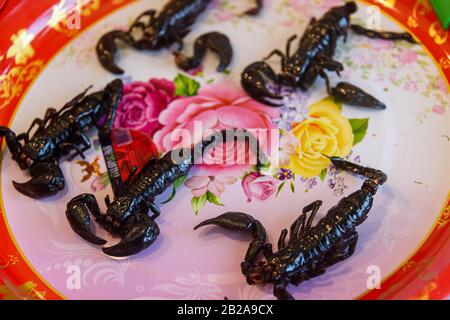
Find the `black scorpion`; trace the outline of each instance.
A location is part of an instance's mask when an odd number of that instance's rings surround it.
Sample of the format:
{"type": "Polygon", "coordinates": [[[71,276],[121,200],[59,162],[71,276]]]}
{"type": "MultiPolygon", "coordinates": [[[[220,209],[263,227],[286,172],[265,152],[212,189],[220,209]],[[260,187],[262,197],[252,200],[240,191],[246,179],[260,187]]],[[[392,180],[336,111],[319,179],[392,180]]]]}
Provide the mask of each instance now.
{"type": "MultiPolygon", "coordinates": [[[[190,28],[195,22],[198,16],[205,10],[212,0],[170,0],[162,9],[159,13],[155,10],[149,10],[141,14],[134,22],[131,26],[128,31],[114,30],[103,35],[97,45],[96,51],[100,62],[105,69],[115,74],[122,74],[125,72],[113,61],[118,49],[116,41],[120,40],[138,50],[148,50],[153,51],[172,46],[175,43],[179,45],[179,51],[183,46],[183,38],[190,32],[190,28]]],[[[262,0],[257,0],[257,6],[253,9],[249,10],[244,14],[253,15],[258,14],[262,6],[262,0]]]]}
{"type": "MultiPolygon", "coordinates": [[[[278,50],[274,50],[265,60],[269,59],[275,55],[281,57],[282,73],[278,76],[266,62],[260,61],[251,64],[243,71],[241,81],[244,88],[255,100],[271,106],[282,106],[273,100],[282,100],[282,97],[269,91],[265,82],[265,77],[280,85],[298,88],[304,91],[309,90],[319,76],[326,80],[328,94],[337,100],[349,104],[380,109],[386,109],[385,104],[354,85],[343,82],[339,83],[335,88],[331,87],[326,70],[335,72],[339,75],[343,69],[343,65],[333,59],[339,38],[343,36],[346,40],[350,24],[350,16],[358,10],[355,2],[351,1],[342,6],[332,8],[319,21],[313,18],[302,37],[296,52],[291,55],[291,45],[297,38],[296,34],[288,40],[286,54],[278,50]]],[[[374,32],[358,26],[352,26],[355,33],[374,38],[380,38],[394,40],[402,40],[413,41],[412,37],[405,34],[398,34],[390,32],[374,32]]]]}
{"type": "Polygon", "coordinates": [[[250,285],[257,284],[274,284],[274,295],[280,300],[290,300],[294,299],[287,289],[289,283],[297,286],[304,281],[325,273],[327,268],[352,256],[356,248],[358,237],[356,227],[366,220],[373,204],[373,197],[377,193],[378,187],[387,181],[387,176],[381,171],[357,165],[338,158],[330,158],[337,168],[367,177],[361,189],[344,198],[335,206],[328,211],[327,215],[314,226],[312,225],[314,218],[322,204],[322,201],[316,201],[304,208],[302,213],[290,228],[290,238],[286,245],[287,229],[282,230],[278,243],[278,252],[273,253],[272,245],[266,243],[266,231],[261,223],[249,215],[244,213],[230,212],[204,222],[195,227],[195,229],[209,225],[216,225],[234,231],[252,233],[253,238],[241,267],[242,272],[250,285]],[[257,262],[258,256],[262,252],[266,261],[257,262]]]}
{"type": "MultiPolygon", "coordinates": [[[[179,178],[186,176],[197,161],[208,149],[216,147],[219,142],[230,141],[229,131],[225,130],[215,134],[192,148],[180,149],[169,152],[159,160],[153,159],[138,173],[133,170],[127,180],[115,190],[115,199],[112,203],[107,196],[105,200],[107,208],[106,214],[101,214],[97,201],[93,194],[83,194],[73,199],[68,203],[66,215],[73,230],[88,242],[98,245],[105,245],[106,241],[95,236],[91,230],[89,213],[92,213],[96,221],[106,230],[113,235],[118,236],[122,239],[120,243],[111,247],[103,247],[103,252],[110,256],[119,257],[124,257],[136,254],[147,248],[155,241],[159,234],[159,227],[154,221],[160,214],[160,210],[154,202],[156,197],[162,193],[179,178]],[[150,218],[147,214],[149,210],[154,214],[150,218]]],[[[258,156],[257,168],[261,167],[260,160],[262,156],[259,149],[259,145],[250,143],[250,147],[258,156]]]]}
{"type": "Polygon", "coordinates": [[[91,128],[96,127],[105,135],[109,134],[113,124],[117,108],[122,96],[122,81],[114,80],[104,90],[87,95],[87,90],[79,95],[69,102],[58,111],[51,108],[47,110],[44,119],[35,119],[26,133],[17,135],[7,127],[0,127],[0,137],[4,137],[13,159],[23,171],[28,169],[32,179],[24,184],[13,181],[13,185],[18,191],[27,196],[38,199],[55,195],[65,187],[65,180],[62,172],[58,164],[62,157],[76,152],[70,156],[70,160],[79,155],[84,158],[84,152],[91,148],[91,143],[85,132],[91,128]],[[34,134],[30,137],[31,131],[37,126],[34,134]]]}

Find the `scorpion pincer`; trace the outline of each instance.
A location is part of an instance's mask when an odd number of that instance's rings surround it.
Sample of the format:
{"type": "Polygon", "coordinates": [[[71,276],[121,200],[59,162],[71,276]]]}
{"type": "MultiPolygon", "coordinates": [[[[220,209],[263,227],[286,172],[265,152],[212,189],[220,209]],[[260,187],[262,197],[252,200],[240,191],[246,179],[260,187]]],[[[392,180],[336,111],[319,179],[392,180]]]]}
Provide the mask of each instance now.
{"type": "Polygon", "coordinates": [[[188,57],[180,52],[174,52],[176,65],[181,69],[187,72],[200,66],[205,56],[208,49],[210,49],[218,55],[220,62],[216,72],[225,72],[231,62],[233,55],[233,51],[231,43],[227,36],[218,32],[210,32],[199,37],[194,44],[194,52],[192,57],[188,57]]]}
{"type": "Polygon", "coordinates": [[[356,227],[366,220],[373,204],[373,198],[379,187],[387,181],[387,175],[381,171],[351,163],[338,158],[330,158],[334,165],[338,168],[367,178],[361,189],[344,198],[325,215],[316,225],[312,226],[314,218],[322,204],[322,201],[317,201],[305,207],[301,215],[290,227],[290,239],[286,244],[286,238],[289,232],[285,228],[281,233],[278,243],[278,252],[274,253],[271,244],[266,243],[266,231],[262,224],[251,216],[244,213],[230,212],[201,223],[195,229],[209,225],[216,225],[236,232],[251,232],[253,238],[241,267],[242,272],[250,285],[274,284],[274,295],[281,300],[290,300],[294,299],[287,289],[289,283],[297,286],[304,281],[323,274],[327,268],[352,256],[356,248],[358,237],[356,227]],[[258,255],[262,252],[266,261],[257,262],[258,255]]]}
{"type": "MultiPolygon", "coordinates": [[[[101,214],[96,198],[91,194],[83,194],[71,200],[67,206],[66,216],[72,228],[77,234],[90,243],[98,245],[105,245],[106,241],[95,236],[91,230],[90,224],[90,212],[94,217],[96,222],[111,234],[122,238],[121,242],[111,247],[103,247],[103,252],[110,256],[119,257],[124,257],[136,254],[147,248],[155,241],[159,234],[159,227],[154,221],[160,214],[160,210],[154,202],[156,197],[162,193],[179,178],[186,176],[197,161],[210,149],[229,138],[228,131],[224,130],[213,135],[209,138],[191,148],[179,149],[169,152],[160,159],[151,159],[137,175],[136,170],[132,171],[126,181],[114,192],[115,199],[112,203],[108,196],[105,200],[107,208],[106,214],[101,214]],[[152,217],[147,214],[149,209],[153,213],[152,217]]],[[[257,151],[259,164],[259,145],[257,151]]]]}
{"type": "Polygon", "coordinates": [[[85,132],[96,126],[102,134],[109,134],[114,121],[117,108],[121,100],[123,85],[121,80],[114,80],[106,86],[104,90],[87,95],[88,89],[63,106],[59,111],[51,108],[47,110],[44,119],[35,119],[26,133],[17,135],[7,127],[0,127],[0,137],[4,137],[8,148],[12,155],[12,159],[16,162],[22,170],[29,170],[32,179],[24,184],[13,181],[14,187],[23,194],[32,198],[39,199],[55,195],[65,187],[65,180],[62,172],[58,165],[61,158],[74,152],[70,157],[70,160],[79,155],[84,158],[84,152],[91,148],[91,143],[85,132]],[[31,136],[31,131],[37,126],[35,133],[31,136]]]}
{"type": "MultiPolygon", "coordinates": [[[[190,28],[195,22],[198,16],[205,11],[212,0],[170,0],[162,9],[159,13],[155,10],[149,10],[141,14],[130,27],[128,31],[116,30],[111,31],[102,36],[97,45],[96,49],[98,58],[102,66],[109,71],[115,74],[122,74],[125,72],[113,61],[118,50],[117,41],[122,41],[137,50],[145,50],[154,51],[169,47],[175,44],[179,44],[179,50],[183,49],[183,38],[190,32],[190,28]]],[[[262,8],[262,0],[257,0],[255,8],[249,10],[244,14],[251,15],[256,15],[262,8]]]]}
{"type": "Polygon", "coordinates": [[[287,43],[286,54],[276,49],[265,60],[253,63],[246,67],[242,74],[241,81],[243,87],[256,101],[275,107],[282,105],[278,102],[284,98],[273,93],[268,89],[265,82],[267,78],[280,85],[298,88],[304,91],[309,90],[319,76],[326,80],[328,94],[335,99],[348,104],[363,106],[379,109],[386,109],[385,104],[359,88],[344,82],[339,83],[335,89],[331,87],[326,71],[335,72],[339,75],[344,68],[341,63],[333,59],[339,38],[342,37],[347,38],[348,31],[352,27],[355,33],[374,38],[380,38],[394,40],[411,40],[408,35],[384,32],[372,32],[361,27],[350,25],[350,17],[358,10],[355,2],[351,1],[342,6],[332,8],[319,21],[313,18],[302,37],[296,52],[291,55],[291,47],[297,36],[292,36],[287,43]],[[278,76],[266,61],[275,55],[281,57],[282,72],[278,76]]]}

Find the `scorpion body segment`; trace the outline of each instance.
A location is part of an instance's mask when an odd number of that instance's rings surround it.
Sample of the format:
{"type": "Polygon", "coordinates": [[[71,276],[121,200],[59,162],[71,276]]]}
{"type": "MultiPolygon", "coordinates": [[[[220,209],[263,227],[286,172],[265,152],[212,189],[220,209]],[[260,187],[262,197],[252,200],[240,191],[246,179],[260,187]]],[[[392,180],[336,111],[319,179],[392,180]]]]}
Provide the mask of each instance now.
{"type": "Polygon", "coordinates": [[[115,200],[111,202],[108,196],[105,200],[108,212],[101,215],[97,201],[93,195],[85,194],[74,198],[67,206],[66,215],[73,230],[80,236],[93,244],[102,245],[106,243],[103,239],[100,239],[93,234],[90,227],[90,213],[94,216],[97,222],[110,233],[119,237],[123,240],[117,245],[102,249],[106,254],[111,256],[122,257],[136,254],[150,246],[155,240],[159,234],[159,229],[154,221],[160,214],[160,210],[154,202],[156,197],[161,194],[178,179],[187,175],[199,157],[203,156],[207,149],[214,147],[227,136],[227,131],[225,130],[198,144],[192,148],[174,150],[168,153],[160,159],[151,159],[138,174],[134,169],[128,178],[115,192],[115,200]],[[154,214],[150,218],[147,214],[149,210],[154,214]],[[222,139],[217,138],[220,134],[222,139]]]}
{"type": "Polygon", "coordinates": [[[70,158],[71,159],[77,155],[84,157],[84,153],[92,146],[85,132],[90,129],[96,127],[104,134],[109,134],[115,118],[116,111],[122,96],[122,84],[121,80],[114,80],[102,91],[87,95],[87,90],[68,103],[59,111],[48,109],[43,119],[35,119],[27,132],[17,136],[8,128],[0,126],[0,137],[6,138],[6,143],[14,161],[16,161],[22,170],[29,170],[32,179],[26,183],[13,182],[14,187],[23,194],[33,198],[42,198],[54,195],[64,188],[64,178],[58,164],[59,160],[70,153],[75,152],[70,158]],[[38,127],[34,134],[30,134],[34,127],[38,127]]]}
{"type": "Polygon", "coordinates": [[[210,32],[199,37],[194,44],[194,52],[192,57],[186,57],[182,52],[174,52],[176,65],[182,70],[187,71],[194,69],[200,66],[208,49],[209,49],[216,53],[220,59],[220,63],[217,69],[218,72],[224,72],[230,64],[233,54],[232,46],[228,37],[222,33],[216,32],[210,32]]]}
{"type": "Polygon", "coordinates": [[[378,187],[387,181],[387,177],[383,172],[371,168],[367,168],[336,158],[330,158],[336,167],[363,176],[367,178],[361,189],[340,200],[338,204],[331,208],[325,216],[313,227],[313,221],[322,204],[322,201],[316,201],[304,208],[302,213],[296,221],[291,225],[290,230],[284,229],[278,242],[278,251],[274,252],[271,244],[265,243],[266,237],[266,231],[259,221],[244,213],[226,213],[218,217],[206,221],[198,225],[195,229],[208,225],[215,225],[239,232],[251,230],[253,234],[253,240],[241,265],[241,269],[249,284],[265,284],[270,283],[274,285],[274,294],[278,299],[287,300],[294,298],[286,289],[289,284],[298,285],[304,281],[325,273],[328,267],[346,259],[354,253],[358,238],[356,227],[366,220],[373,204],[373,197],[377,193],[378,187]],[[257,262],[258,256],[262,251],[265,261],[257,262]],[[287,233],[290,233],[290,239],[286,242],[287,233]]]}
{"type": "Polygon", "coordinates": [[[336,88],[331,88],[329,79],[326,71],[336,72],[339,76],[344,67],[341,63],[332,59],[335,54],[338,40],[342,37],[346,40],[350,27],[356,32],[371,37],[379,37],[394,40],[409,40],[410,35],[381,32],[371,32],[361,27],[351,25],[351,15],[357,11],[357,6],[355,2],[351,1],[342,6],[332,8],[319,19],[312,19],[300,40],[297,50],[291,54],[292,45],[298,36],[293,36],[288,40],[285,54],[279,50],[274,50],[265,60],[269,59],[273,56],[281,57],[281,74],[276,74],[268,63],[262,61],[253,63],[246,67],[241,76],[241,84],[251,97],[260,102],[272,106],[281,106],[280,102],[274,100],[282,100],[281,96],[271,93],[265,82],[267,78],[280,85],[292,87],[307,91],[313,86],[318,77],[324,78],[327,83],[328,94],[335,99],[348,104],[369,107],[376,109],[385,109],[385,104],[363,90],[350,84],[340,83],[336,88]]]}
{"type": "Polygon", "coordinates": [[[381,31],[370,30],[358,25],[351,25],[351,28],[353,32],[359,35],[362,35],[373,39],[394,40],[403,40],[408,42],[412,44],[417,44],[417,43],[412,35],[406,32],[401,33],[393,32],[381,31]]]}

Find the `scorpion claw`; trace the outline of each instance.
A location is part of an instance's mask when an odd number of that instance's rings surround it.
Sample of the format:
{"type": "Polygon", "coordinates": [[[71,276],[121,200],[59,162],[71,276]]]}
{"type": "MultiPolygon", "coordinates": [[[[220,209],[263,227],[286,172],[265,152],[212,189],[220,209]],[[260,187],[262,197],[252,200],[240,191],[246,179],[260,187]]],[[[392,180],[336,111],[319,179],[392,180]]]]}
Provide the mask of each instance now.
{"type": "Polygon", "coordinates": [[[157,238],[160,232],[157,224],[147,215],[143,214],[139,214],[129,218],[124,227],[122,234],[122,238],[121,242],[114,246],[105,248],[102,249],[105,254],[115,257],[127,257],[136,254],[149,247],[157,238]]]}
{"type": "Polygon", "coordinates": [[[380,110],[386,109],[386,105],[371,95],[359,88],[349,83],[341,82],[334,88],[330,90],[331,96],[337,100],[352,105],[367,107],[380,110]]]}
{"type": "Polygon", "coordinates": [[[37,162],[30,167],[31,180],[25,183],[12,182],[16,190],[27,196],[35,199],[39,199],[55,195],[60,191],[64,189],[65,185],[64,178],[61,170],[55,162],[37,162]]]}
{"type": "Polygon", "coordinates": [[[100,216],[100,210],[96,201],[93,195],[85,194],[72,199],[68,204],[66,212],[66,216],[69,222],[72,229],[81,237],[87,241],[93,244],[98,245],[105,245],[107,241],[98,237],[92,232],[91,228],[90,211],[92,211],[94,215],[100,216]]]}
{"type": "Polygon", "coordinates": [[[260,222],[249,215],[244,213],[236,212],[228,212],[215,218],[210,219],[203,222],[196,226],[193,230],[196,230],[202,227],[210,225],[214,225],[219,226],[228,230],[239,232],[246,232],[250,231],[255,241],[258,241],[262,243],[266,241],[266,232],[264,228],[260,222]]]}
{"type": "Polygon", "coordinates": [[[98,58],[102,66],[106,69],[114,74],[124,74],[124,71],[115,63],[114,59],[118,49],[116,41],[118,39],[122,40],[128,44],[133,44],[133,39],[127,32],[123,31],[116,30],[108,33],[102,36],[97,45],[96,50],[98,58]]]}
{"type": "Polygon", "coordinates": [[[284,98],[282,97],[270,92],[266,86],[265,81],[263,74],[272,80],[275,81],[277,77],[273,71],[266,63],[262,62],[257,62],[247,67],[244,71],[241,78],[241,82],[243,87],[250,96],[257,101],[270,106],[276,107],[280,107],[283,105],[280,103],[276,103],[268,100],[268,99],[281,100],[284,98]]]}
{"type": "Polygon", "coordinates": [[[276,100],[280,100],[284,98],[279,96],[278,96],[270,92],[265,86],[263,77],[261,75],[257,74],[244,73],[242,77],[242,85],[247,92],[251,97],[257,101],[272,107],[281,107],[283,104],[273,102],[268,100],[268,98],[276,100]]]}

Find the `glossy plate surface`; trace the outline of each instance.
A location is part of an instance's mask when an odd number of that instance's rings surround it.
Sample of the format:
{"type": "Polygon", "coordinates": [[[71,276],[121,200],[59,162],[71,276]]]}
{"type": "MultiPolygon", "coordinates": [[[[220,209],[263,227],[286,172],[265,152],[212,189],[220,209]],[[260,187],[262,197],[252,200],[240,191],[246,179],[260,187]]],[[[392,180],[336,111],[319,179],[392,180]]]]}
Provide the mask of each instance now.
{"type": "MultiPolygon", "coordinates": [[[[243,211],[252,214],[266,226],[271,243],[276,243],[279,233],[296,219],[303,207],[317,199],[324,201],[320,217],[343,196],[360,187],[361,180],[314,163],[297,175],[275,168],[265,177],[258,177],[242,168],[196,168],[169,203],[160,205],[163,213],[157,221],[162,233],[153,247],[134,257],[118,261],[105,257],[99,248],[87,244],[72,232],[64,216],[66,203],[74,196],[85,192],[94,193],[100,202],[110,191],[100,150],[94,148],[88,153],[86,162],[63,162],[62,167],[68,186],[58,197],[37,202],[18,194],[11,184],[11,180],[24,181],[28,178],[11,159],[10,152],[3,148],[0,166],[0,300],[18,296],[34,299],[224,299],[272,299],[271,287],[248,286],[238,268],[251,237],[210,229],[191,231],[199,222],[227,211],[243,211]]],[[[289,289],[297,299],[443,299],[450,293],[449,192],[450,170],[450,35],[442,30],[427,1],[413,0],[358,1],[359,9],[354,21],[363,23],[379,9],[382,29],[409,30],[423,44],[418,46],[362,38],[350,33],[347,43],[340,42],[336,59],[345,65],[344,79],[364,88],[387,103],[388,109],[380,112],[344,106],[328,117],[334,127],[350,126],[356,145],[349,145],[342,137],[326,136],[342,147],[351,159],[383,170],[389,174],[389,183],[380,190],[368,220],[358,228],[359,244],[353,257],[330,268],[325,275],[289,289]],[[382,279],[380,288],[372,288],[378,275],[382,279]]],[[[208,56],[203,71],[190,76],[202,86],[196,97],[173,100],[174,80],[179,72],[169,51],[142,53],[123,49],[118,61],[127,72],[123,79],[128,85],[126,102],[120,110],[117,126],[132,130],[134,161],[142,161],[151,154],[166,151],[165,139],[173,128],[188,127],[194,118],[223,127],[283,128],[286,132],[296,123],[308,124],[314,117],[312,105],[327,96],[320,80],[307,94],[294,93],[281,111],[254,105],[239,88],[239,74],[247,64],[263,57],[275,48],[283,48],[290,35],[302,33],[310,19],[343,2],[339,0],[307,0],[271,0],[259,18],[239,17],[248,1],[215,1],[199,19],[186,39],[186,50],[191,50],[194,39],[208,31],[219,30],[229,36],[235,49],[235,56],[228,74],[215,73],[216,59],[208,56]],[[212,99],[218,105],[212,113],[201,112],[212,99]]],[[[21,2],[8,1],[0,13],[2,32],[0,40],[0,125],[10,126],[16,133],[26,131],[33,118],[42,117],[48,107],[60,107],[91,84],[100,89],[114,78],[100,67],[94,53],[97,39],[108,30],[125,27],[140,13],[150,8],[160,8],[165,1],[83,0],[72,17],[75,1],[42,0],[21,2]],[[68,22],[82,29],[73,29],[68,22]]],[[[161,203],[172,195],[171,189],[156,201],[161,203]]],[[[130,151],[126,144],[120,144],[122,153],[130,151]]],[[[116,242],[98,228],[98,234],[116,242]]]]}

